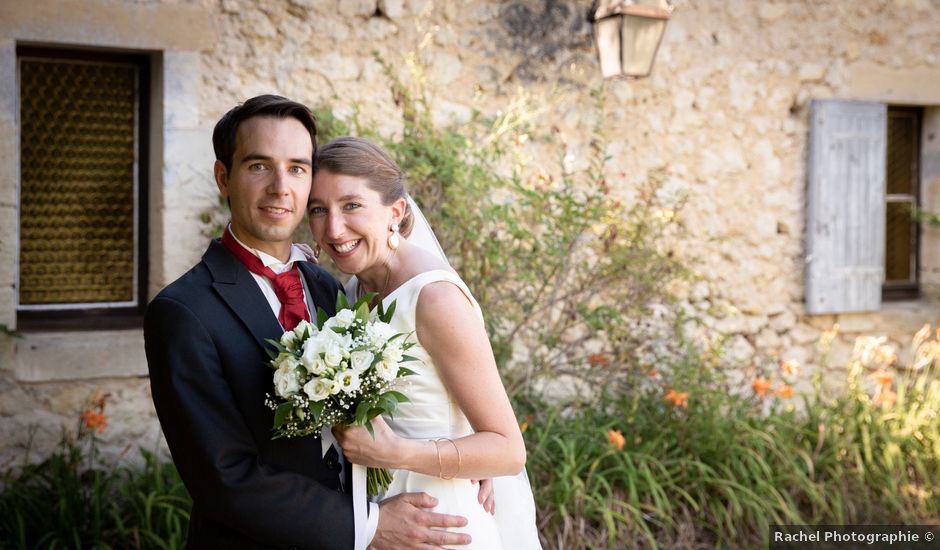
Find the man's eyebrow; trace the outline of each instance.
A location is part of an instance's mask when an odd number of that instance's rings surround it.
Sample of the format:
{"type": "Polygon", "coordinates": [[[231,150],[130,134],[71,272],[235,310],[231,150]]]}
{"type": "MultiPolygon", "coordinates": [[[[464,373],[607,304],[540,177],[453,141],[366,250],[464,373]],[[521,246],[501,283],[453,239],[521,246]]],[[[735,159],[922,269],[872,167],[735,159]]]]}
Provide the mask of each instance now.
{"type": "MultiPolygon", "coordinates": [[[[249,153],[242,158],[242,163],[252,161],[271,161],[274,159],[269,156],[257,153],[249,153]]],[[[308,166],[312,166],[311,160],[306,158],[293,158],[289,159],[290,163],[295,164],[300,164],[308,166]]]]}

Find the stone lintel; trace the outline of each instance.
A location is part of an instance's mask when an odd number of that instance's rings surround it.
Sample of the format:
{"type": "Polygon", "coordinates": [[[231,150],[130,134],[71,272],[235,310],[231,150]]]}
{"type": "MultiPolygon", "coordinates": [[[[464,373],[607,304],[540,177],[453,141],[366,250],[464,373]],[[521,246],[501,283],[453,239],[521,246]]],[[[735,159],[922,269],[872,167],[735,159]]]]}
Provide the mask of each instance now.
{"type": "Polygon", "coordinates": [[[218,32],[215,19],[209,10],[192,5],[126,3],[102,0],[31,0],[27,2],[10,1],[0,2],[0,39],[14,39],[22,43],[76,45],[151,50],[207,50],[215,45],[218,32]]]}

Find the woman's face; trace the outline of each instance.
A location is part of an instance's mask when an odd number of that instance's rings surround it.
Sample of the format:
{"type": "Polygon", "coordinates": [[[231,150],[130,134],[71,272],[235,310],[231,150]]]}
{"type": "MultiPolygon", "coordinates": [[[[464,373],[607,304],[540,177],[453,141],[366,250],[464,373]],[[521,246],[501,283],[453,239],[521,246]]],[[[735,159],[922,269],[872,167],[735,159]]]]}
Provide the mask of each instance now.
{"type": "Polygon", "coordinates": [[[358,274],[384,265],[389,249],[387,243],[390,225],[400,220],[404,203],[401,199],[388,206],[382,204],[380,193],[369,187],[367,179],[321,170],[314,177],[308,208],[311,233],[322,249],[329,254],[338,268],[345,273],[358,274]]]}

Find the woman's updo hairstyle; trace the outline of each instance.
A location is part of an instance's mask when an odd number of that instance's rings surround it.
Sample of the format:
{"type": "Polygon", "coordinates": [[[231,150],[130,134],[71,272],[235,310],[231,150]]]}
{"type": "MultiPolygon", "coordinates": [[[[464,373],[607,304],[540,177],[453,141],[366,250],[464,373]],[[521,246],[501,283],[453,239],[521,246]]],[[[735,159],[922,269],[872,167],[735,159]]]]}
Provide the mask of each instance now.
{"type": "MultiPolygon", "coordinates": [[[[405,198],[404,175],[400,167],[379,147],[361,138],[349,136],[344,136],[333,140],[317,150],[314,162],[314,174],[322,170],[339,174],[367,179],[369,188],[379,193],[383,204],[388,206],[400,198],[405,198]]],[[[399,231],[403,237],[407,237],[411,232],[414,222],[410,206],[406,201],[406,207],[399,225],[399,231]]]]}

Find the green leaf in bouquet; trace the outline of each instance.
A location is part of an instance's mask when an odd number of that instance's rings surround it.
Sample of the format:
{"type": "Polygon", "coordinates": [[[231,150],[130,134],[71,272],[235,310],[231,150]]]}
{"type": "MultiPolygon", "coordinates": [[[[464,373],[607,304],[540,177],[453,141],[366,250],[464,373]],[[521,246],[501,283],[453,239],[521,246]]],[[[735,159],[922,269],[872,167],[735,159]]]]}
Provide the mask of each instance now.
{"type": "Polygon", "coordinates": [[[368,304],[379,294],[376,292],[368,292],[359,298],[352,307],[352,309],[358,312],[359,308],[365,305],[368,313],[368,304]]]}
{"type": "MultiPolygon", "coordinates": [[[[403,354],[402,357],[402,361],[419,361],[419,359],[413,356],[403,354]]],[[[415,374],[414,372],[409,370],[410,375],[411,374],[415,374]]],[[[399,367],[401,368],[399,369],[403,368],[405,367],[399,367]]]]}
{"type": "Polygon", "coordinates": [[[293,405],[290,401],[279,404],[276,409],[275,414],[273,427],[276,429],[281,427],[289,418],[293,409],[293,405]]]}
{"type": "Polygon", "coordinates": [[[390,323],[396,309],[397,304],[397,300],[393,300],[389,305],[388,309],[384,311],[382,315],[379,316],[380,320],[386,323],[390,323]]]}
{"type": "Polygon", "coordinates": [[[388,342],[391,342],[397,339],[406,337],[408,336],[404,333],[398,333],[388,339],[388,342]]]}
{"type": "Polygon", "coordinates": [[[393,416],[398,407],[398,402],[395,398],[391,396],[386,393],[379,397],[379,405],[383,408],[384,412],[390,416],[393,416]]]}
{"type": "Polygon", "coordinates": [[[410,402],[410,400],[407,396],[402,393],[397,391],[392,390],[384,393],[383,396],[390,396],[395,399],[399,403],[403,403],[410,402]]]}
{"type": "Polygon", "coordinates": [[[369,320],[369,309],[368,302],[360,304],[357,301],[358,306],[356,308],[356,318],[361,322],[363,327],[369,320]]]}
{"type": "Polygon", "coordinates": [[[317,309],[317,314],[316,325],[318,330],[322,330],[324,323],[328,320],[329,316],[323,308],[318,306],[317,309]]]}
{"type": "MultiPolygon", "coordinates": [[[[406,367],[400,366],[396,378],[405,376],[414,375],[417,373],[406,367]]],[[[413,358],[409,358],[409,360],[417,360],[413,358]]]]}
{"type": "Polygon", "coordinates": [[[336,310],[337,312],[343,309],[350,309],[348,301],[344,292],[340,290],[337,295],[336,306],[336,310]]]}
{"type": "MultiPolygon", "coordinates": [[[[276,350],[272,348],[265,348],[265,351],[272,361],[278,358],[279,352],[276,350]]],[[[269,363],[269,366],[276,369],[277,367],[272,364],[269,363]]],[[[268,340],[269,343],[272,340],[268,340]]]]}
{"type": "Polygon", "coordinates": [[[308,412],[311,414],[313,423],[315,424],[319,423],[319,421],[326,403],[323,401],[314,401],[309,403],[308,408],[308,412]]]}
{"type": "Polygon", "coordinates": [[[355,424],[360,425],[366,425],[369,419],[368,414],[372,405],[369,401],[365,401],[360,402],[356,409],[355,414],[355,424]]]}
{"type": "Polygon", "coordinates": [[[374,441],[375,437],[374,429],[371,422],[366,422],[365,426],[367,430],[370,434],[372,437],[374,441]]]}

